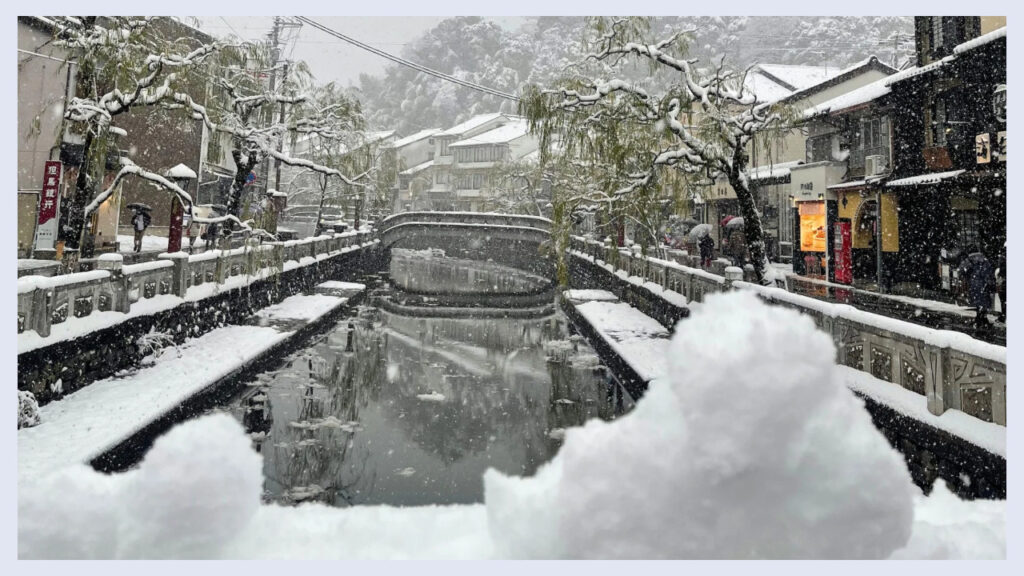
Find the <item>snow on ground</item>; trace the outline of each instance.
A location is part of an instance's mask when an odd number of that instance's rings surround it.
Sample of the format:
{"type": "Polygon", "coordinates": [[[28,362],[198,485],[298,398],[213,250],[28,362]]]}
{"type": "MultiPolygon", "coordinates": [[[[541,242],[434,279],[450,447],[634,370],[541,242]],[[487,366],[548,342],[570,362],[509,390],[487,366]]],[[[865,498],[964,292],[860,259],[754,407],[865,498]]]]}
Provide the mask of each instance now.
{"type": "Polygon", "coordinates": [[[618,297],[612,293],[604,290],[588,289],[570,289],[563,292],[564,296],[569,300],[588,301],[607,301],[614,302],[618,301],[618,297]]]}
{"type": "Polygon", "coordinates": [[[320,294],[312,294],[310,295],[298,295],[287,298],[280,303],[269,306],[258,311],[255,316],[262,321],[281,320],[302,320],[311,321],[324,315],[345,303],[349,299],[320,294]]]}
{"type": "Polygon", "coordinates": [[[927,410],[927,397],[895,384],[876,378],[872,375],[847,366],[837,366],[837,370],[845,384],[854,391],[861,393],[898,412],[933,427],[947,432],[995,454],[1006,457],[1006,427],[993,423],[984,421],[955,409],[948,410],[938,417],[927,410]]]}
{"type": "MultiPolygon", "coordinates": [[[[143,236],[142,247],[142,252],[155,252],[162,253],[167,251],[168,245],[168,237],[147,234],[143,236]]],[[[120,253],[130,253],[134,252],[134,235],[118,235],[117,240],[120,253]]],[[[193,245],[194,248],[198,249],[205,248],[206,241],[197,237],[193,245]]],[[[183,235],[181,241],[182,250],[188,251],[189,246],[189,240],[187,235],[183,235]]]]}
{"type": "Polygon", "coordinates": [[[364,290],[367,285],[360,283],[345,282],[339,281],[327,281],[320,284],[316,287],[321,288],[335,290],[364,290]]]}
{"type": "Polygon", "coordinates": [[[872,424],[861,402],[845,387],[830,340],[796,312],[763,304],[749,293],[711,295],[671,342],[671,376],[657,381],[631,414],[610,422],[596,420],[566,431],[562,450],[532,478],[507,477],[491,469],[485,476],[485,504],[400,508],[381,506],[334,508],[313,502],[297,506],[261,505],[262,465],[241,425],[224,413],[181,424],[157,441],[137,470],[107,476],[77,464],[19,487],[19,558],[739,558],[1006,558],[1005,501],[960,501],[941,484],[926,498],[912,484],[901,459],[872,424]]]}
{"type": "Polygon", "coordinates": [[[60,400],[49,403],[40,409],[42,423],[38,426],[18,431],[18,460],[19,486],[46,472],[60,467],[89,461],[169,411],[213,382],[226,375],[289,336],[290,332],[281,333],[272,328],[252,326],[227,326],[188,341],[176,348],[169,348],[148,358],[153,364],[130,375],[113,377],[92,383],[60,400]]]}
{"type": "MultiPolygon", "coordinates": [[[[60,467],[88,461],[112,447],[234,370],[244,365],[294,333],[261,326],[226,326],[189,340],[176,348],[166,348],[145,359],[142,367],[135,373],[119,375],[92,383],[60,400],[44,405],[39,412],[42,423],[34,428],[18,430],[19,480],[26,481],[60,467]]],[[[348,299],[316,294],[293,296],[257,314],[262,319],[302,319],[310,322],[345,304],[348,299]]]]}
{"type": "MultiPolygon", "coordinates": [[[[654,382],[631,414],[611,422],[592,420],[568,431],[561,452],[532,478],[520,479],[489,470],[484,479],[491,533],[502,556],[540,558],[885,558],[905,544],[911,533],[914,487],[901,457],[873,425],[861,402],[844,386],[833,361],[835,353],[831,340],[798,312],[764,304],[751,293],[712,294],[679,330],[666,350],[670,371],[654,382]]],[[[609,305],[594,301],[578,308],[609,305]]]]}
{"type": "Polygon", "coordinates": [[[667,357],[669,332],[658,322],[627,304],[619,302],[590,301],[576,305],[576,309],[595,329],[602,338],[646,381],[668,375],[667,357]]]}

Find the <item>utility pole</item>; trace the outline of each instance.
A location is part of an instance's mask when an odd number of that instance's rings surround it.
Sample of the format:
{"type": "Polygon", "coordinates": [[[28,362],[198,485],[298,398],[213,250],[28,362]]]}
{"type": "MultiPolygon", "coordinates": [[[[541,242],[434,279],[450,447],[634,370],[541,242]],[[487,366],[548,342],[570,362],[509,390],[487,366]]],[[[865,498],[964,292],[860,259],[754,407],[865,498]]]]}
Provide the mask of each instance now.
{"type": "MultiPolygon", "coordinates": [[[[281,168],[281,161],[276,159],[275,160],[275,184],[274,189],[280,192],[281,168]]],[[[281,101],[280,106],[279,122],[283,124],[285,119],[285,103],[281,101]]],[[[289,65],[289,62],[285,61],[282,76],[282,87],[283,87],[287,77],[289,65]]],[[[278,142],[277,149],[278,152],[282,152],[283,146],[283,138],[278,142]]]]}

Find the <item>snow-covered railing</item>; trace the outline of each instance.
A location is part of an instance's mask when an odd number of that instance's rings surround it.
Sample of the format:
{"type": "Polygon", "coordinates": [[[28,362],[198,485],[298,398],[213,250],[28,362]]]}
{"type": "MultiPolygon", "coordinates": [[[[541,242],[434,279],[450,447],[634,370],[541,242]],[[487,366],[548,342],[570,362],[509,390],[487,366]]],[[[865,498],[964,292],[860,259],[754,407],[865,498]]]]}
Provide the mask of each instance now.
{"type": "MultiPolygon", "coordinates": [[[[702,302],[706,293],[735,289],[751,290],[769,302],[796,309],[812,318],[820,329],[831,335],[836,346],[838,362],[925,396],[930,413],[940,415],[951,407],[986,421],[1006,426],[1006,348],[975,339],[964,333],[935,329],[861,310],[849,305],[826,302],[777,288],[770,288],[739,280],[728,280],[723,276],[676,262],[642,256],[639,252],[604,244],[596,240],[574,236],[570,240],[570,254],[613,270],[618,269],[684,295],[690,302],[702,302]]],[[[689,261],[688,256],[677,251],[669,251],[669,257],[689,261]]],[[[716,263],[724,270],[725,263],[716,263]]]]}
{"type": "Polygon", "coordinates": [[[414,211],[395,214],[383,219],[378,227],[381,234],[392,228],[407,224],[442,224],[455,223],[479,225],[516,227],[534,228],[550,232],[552,223],[549,219],[540,216],[509,214],[469,212],[441,211],[414,211]]]}
{"type": "Polygon", "coordinates": [[[133,265],[124,265],[120,254],[106,254],[99,257],[96,270],[52,277],[30,276],[18,278],[18,334],[32,330],[44,338],[50,335],[51,327],[73,318],[82,318],[96,312],[129,312],[133,303],[167,294],[185,299],[190,288],[212,283],[223,284],[230,278],[243,275],[265,277],[283,270],[283,264],[289,260],[299,262],[306,258],[317,260],[365,245],[372,240],[373,233],[369,231],[355,231],[285,242],[272,242],[225,250],[214,250],[192,255],[182,252],[161,254],[157,260],[133,265]]]}

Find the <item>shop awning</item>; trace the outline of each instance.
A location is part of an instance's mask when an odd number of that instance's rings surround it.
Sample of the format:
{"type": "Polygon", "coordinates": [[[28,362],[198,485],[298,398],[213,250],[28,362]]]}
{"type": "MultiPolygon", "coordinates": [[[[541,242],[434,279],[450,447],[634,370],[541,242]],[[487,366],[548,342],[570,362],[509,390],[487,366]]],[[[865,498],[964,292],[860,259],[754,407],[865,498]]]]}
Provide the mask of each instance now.
{"type": "Polygon", "coordinates": [[[926,185],[938,184],[944,180],[955,178],[966,171],[961,169],[952,171],[937,173],[929,173],[890,181],[885,184],[886,187],[902,187],[926,185]]]}

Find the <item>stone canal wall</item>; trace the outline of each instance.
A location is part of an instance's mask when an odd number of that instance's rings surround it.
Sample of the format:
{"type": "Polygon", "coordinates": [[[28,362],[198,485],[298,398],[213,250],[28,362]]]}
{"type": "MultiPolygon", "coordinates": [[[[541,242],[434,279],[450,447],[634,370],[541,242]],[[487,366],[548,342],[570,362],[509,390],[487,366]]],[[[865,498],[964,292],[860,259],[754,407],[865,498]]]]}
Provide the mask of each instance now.
{"type": "Polygon", "coordinates": [[[241,322],[257,310],[312,287],[327,279],[349,280],[380,268],[383,259],[376,240],[368,233],[351,233],[298,241],[266,244],[254,247],[210,252],[196,255],[170,254],[155,262],[123,267],[116,258],[102,263],[105,269],[50,278],[27,277],[19,279],[18,389],[32,392],[42,405],[95,381],[136,365],[156,346],[179,343],[222,326],[241,322]]]}

